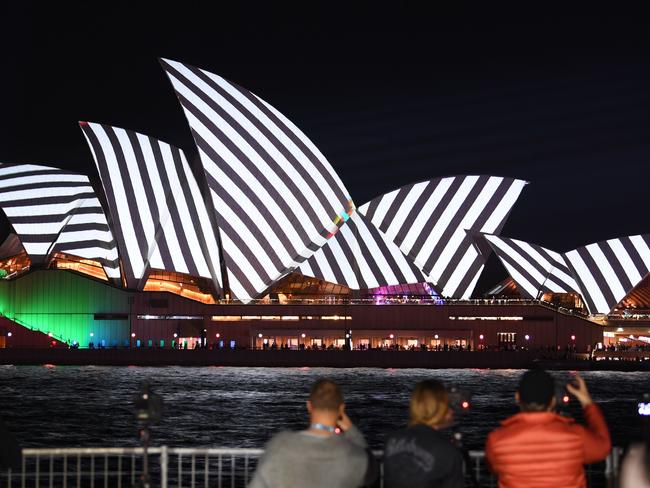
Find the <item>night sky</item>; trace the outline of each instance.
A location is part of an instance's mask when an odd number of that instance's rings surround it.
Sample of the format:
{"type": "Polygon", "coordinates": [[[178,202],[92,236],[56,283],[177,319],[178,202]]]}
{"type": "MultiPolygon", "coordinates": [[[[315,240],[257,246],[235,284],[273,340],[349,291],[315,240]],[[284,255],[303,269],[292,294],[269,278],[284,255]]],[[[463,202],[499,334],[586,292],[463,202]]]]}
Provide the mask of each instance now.
{"type": "MultiPolygon", "coordinates": [[[[167,57],[195,65],[221,75],[253,91],[285,114],[313,140],[338,172],[357,205],[404,184],[446,175],[485,174],[515,177],[530,180],[502,233],[563,251],[598,240],[650,231],[648,212],[650,172],[650,45],[646,17],[634,11],[557,11],[512,9],[496,11],[483,6],[423,11],[415,3],[383,10],[374,5],[352,10],[345,4],[323,3],[321,7],[283,8],[242,3],[240,7],[201,9],[181,1],[173,10],[156,3],[138,7],[111,2],[88,2],[64,7],[57,5],[5,7],[0,38],[3,54],[1,84],[3,99],[0,115],[0,162],[45,164],[76,170],[96,177],[96,168],[76,121],[89,120],[137,130],[183,148],[192,161],[196,153],[182,110],[156,58],[167,57]]],[[[493,257],[477,288],[482,291],[506,275],[493,257]]]]}

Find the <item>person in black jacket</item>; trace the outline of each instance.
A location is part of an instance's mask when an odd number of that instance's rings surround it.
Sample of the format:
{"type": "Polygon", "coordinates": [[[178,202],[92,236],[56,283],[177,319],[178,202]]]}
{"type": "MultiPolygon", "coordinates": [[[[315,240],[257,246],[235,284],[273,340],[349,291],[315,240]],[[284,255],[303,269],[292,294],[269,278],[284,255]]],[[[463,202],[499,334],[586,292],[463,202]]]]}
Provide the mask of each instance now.
{"type": "Polygon", "coordinates": [[[388,437],[384,450],[384,487],[389,488],[455,488],[464,486],[463,469],[463,458],[461,452],[450,443],[449,439],[442,435],[439,430],[451,424],[453,413],[448,403],[448,395],[443,383],[433,380],[426,380],[417,384],[412,394],[410,402],[410,421],[407,428],[396,432],[388,437]]]}
{"type": "Polygon", "coordinates": [[[2,421],[0,419],[0,471],[4,471],[11,468],[14,473],[20,470],[22,465],[22,452],[20,447],[14,436],[8,431],[2,421]]]}

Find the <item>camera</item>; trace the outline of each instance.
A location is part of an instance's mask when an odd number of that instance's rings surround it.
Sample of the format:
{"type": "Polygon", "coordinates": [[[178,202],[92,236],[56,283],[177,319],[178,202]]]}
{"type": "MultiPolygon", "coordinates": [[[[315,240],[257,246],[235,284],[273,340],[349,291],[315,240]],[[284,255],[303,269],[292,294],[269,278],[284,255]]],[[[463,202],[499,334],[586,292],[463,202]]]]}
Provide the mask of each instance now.
{"type": "MultiPolygon", "coordinates": [[[[454,414],[454,422],[450,425],[451,429],[451,444],[455,446],[460,452],[463,457],[466,466],[472,466],[472,461],[468,451],[464,445],[463,440],[463,434],[460,429],[460,424],[459,420],[462,415],[469,412],[471,405],[471,395],[470,391],[459,387],[458,385],[452,384],[447,387],[448,403],[454,414]]],[[[479,487],[479,483],[476,474],[473,470],[469,470],[471,482],[471,486],[479,487]]]]}
{"type": "Polygon", "coordinates": [[[141,427],[138,432],[143,448],[143,466],[137,487],[140,488],[153,488],[149,474],[149,469],[148,450],[150,438],[150,428],[151,424],[158,421],[162,418],[163,410],[163,402],[162,397],[152,392],[149,384],[145,383],[140,391],[134,399],[135,414],[137,421],[141,423],[141,427]]]}
{"type": "Polygon", "coordinates": [[[145,384],[134,400],[135,412],[137,420],[147,424],[153,423],[158,421],[162,418],[163,408],[163,401],[160,396],[152,392],[149,385],[145,384]]]}
{"type": "Polygon", "coordinates": [[[650,393],[644,393],[641,400],[637,404],[638,412],[639,416],[646,418],[650,418],[650,393]]]}
{"type": "Polygon", "coordinates": [[[559,415],[567,417],[571,417],[570,408],[571,396],[567,389],[565,385],[556,384],[555,393],[555,410],[559,415]]]}
{"type": "Polygon", "coordinates": [[[471,404],[471,393],[467,390],[461,388],[456,385],[450,385],[447,389],[448,398],[448,402],[451,409],[456,413],[461,413],[468,412],[470,408],[471,404]]]}
{"type": "Polygon", "coordinates": [[[556,405],[559,407],[566,406],[570,403],[571,397],[565,385],[557,385],[555,391],[556,405]]]}

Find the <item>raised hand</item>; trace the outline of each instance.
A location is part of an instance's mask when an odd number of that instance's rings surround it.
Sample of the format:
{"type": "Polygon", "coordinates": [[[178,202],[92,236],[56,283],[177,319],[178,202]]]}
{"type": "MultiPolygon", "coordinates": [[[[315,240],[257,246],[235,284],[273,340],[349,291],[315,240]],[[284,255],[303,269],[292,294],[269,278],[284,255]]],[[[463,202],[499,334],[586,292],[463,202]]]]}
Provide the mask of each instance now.
{"type": "Polygon", "coordinates": [[[577,372],[574,381],[570,382],[566,385],[567,391],[573,395],[580,403],[583,408],[593,403],[593,401],[584,380],[577,372]]]}

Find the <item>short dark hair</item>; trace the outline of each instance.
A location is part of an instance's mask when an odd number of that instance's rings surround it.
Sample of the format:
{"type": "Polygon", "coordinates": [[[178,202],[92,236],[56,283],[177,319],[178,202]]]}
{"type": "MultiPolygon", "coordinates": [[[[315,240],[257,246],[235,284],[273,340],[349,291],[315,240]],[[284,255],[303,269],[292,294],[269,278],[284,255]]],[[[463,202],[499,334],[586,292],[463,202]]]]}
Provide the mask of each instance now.
{"type": "Polygon", "coordinates": [[[551,403],[555,393],[555,382],[553,378],[549,373],[542,369],[533,369],[524,373],[521,378],[518,387],[519,399],[522,410],[527,411],[541,411],[546,410],[551,403]]]}
{"type": "Polygon", "coordinates": [[[310,391],[309,400],[311,403],[313,409],[320,410],[338,410],[340,406],[344,403],[342,394],[338,386],[334,381],[327,379],[320,379],[313,384],[310,391]]]}

